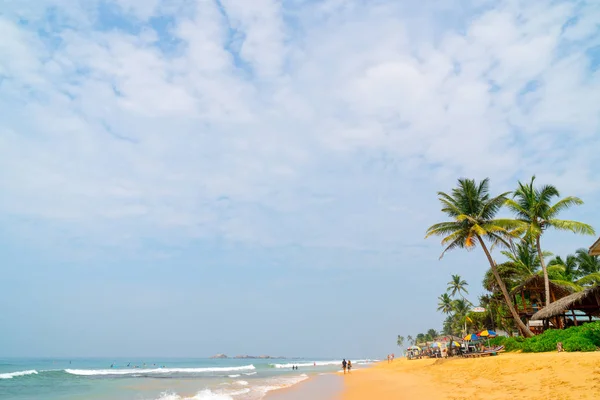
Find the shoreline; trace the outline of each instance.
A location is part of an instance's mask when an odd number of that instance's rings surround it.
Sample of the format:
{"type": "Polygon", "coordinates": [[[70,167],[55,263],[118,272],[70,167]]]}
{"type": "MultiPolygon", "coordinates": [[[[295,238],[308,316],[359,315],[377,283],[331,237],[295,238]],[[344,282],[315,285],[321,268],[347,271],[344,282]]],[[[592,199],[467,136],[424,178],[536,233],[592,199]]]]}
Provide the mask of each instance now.
{"type": "Polygon", "coordinates": [[[338,373],[333,372],[331,373],[324,373],[308,376],[308,378],[295,384],[285,387],[267,392],[261,400],[303,400],[307,399],[314,400],[329,400],[339,398],[344,389],[343,380],[338,373]]]}

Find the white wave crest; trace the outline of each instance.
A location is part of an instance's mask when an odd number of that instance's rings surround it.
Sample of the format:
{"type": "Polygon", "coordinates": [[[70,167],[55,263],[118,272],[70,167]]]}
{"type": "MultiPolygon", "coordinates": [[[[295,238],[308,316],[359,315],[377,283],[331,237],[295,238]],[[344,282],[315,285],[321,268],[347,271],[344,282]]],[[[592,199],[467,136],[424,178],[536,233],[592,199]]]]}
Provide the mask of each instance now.
{"type": "Polygon", "coordinates": [[[249,373],[243,373],[245,374],[243,375],[250,376],[257,374],[257,372],[251,372],[249,373]]]}
{"type": "MultiPolygon", "coordinates": [[[[330,361],[317,361],[301,363],[297,363],[275,364],[268,364],[271,366],[277,368],[292,368],[293,366],[304,367],[319,367],[326,366],[341,365],[342,360],[332,360],[330,361]]],[[[370,360],[356,360],[351,362],[356,365],[359,364],[366,364],[372,361],[370,360]]]]}
{"type": "Polygon", "coordinates": [[[164,393],[156,400],[233,400],[233,398],[227,394],[215,393],[207,389],[202,391],[191,397],[183,397],[175,393],[164,393]]]}
{"type": "Polygon", "coordinates": [[[248,382],[243,380],[240,380],[235,382],[240,385],[245,386],[249,384],[248,382]]]}
{"type": "Polygon", "coordinates": [[[254,365],[247,365],[245,366],[235,367],[189,368],[167,368],[145,369],[99,369],[95,370],[81,369],[65,369],[65,372],[74,375],[86,376],[109,375],[133,375],[156,374],[171,374],[175,373],[190,374],[212,372],[223,372],[236,371],[255,370],[254,365]]]}
{"type": "Polygon", "coordinates": [[[269,364],[272,366],[276,368],[292,368],[293,366],[304,367],[309,367],[318,366],[316,367],[324,366],[337,365],[341,365],[341,361],[318,361],[314,362],[298,363],[274,364],[269,364]]]}
{"type": "Polygon", "coordinates": [[[22,376],[30,375],[39,373],[35,370],[28,370],[26,371],[20,371],[0,374],[0,379],[11,379],[15,377],[22,376]]]}
{"type": "Polygon", "coordinates": [[[233,375],[228,375],[228,377],[232,378],[236,378],[242,376],[239,374],[231,374],[233,375]]]}
{"type": "Polygon", "coordinates": [[[228,395],[233,396],[237,396],[249,393],[251,392],[251,389],[247,388],[239,390],[230,392],[229,391],[228,395]]]}

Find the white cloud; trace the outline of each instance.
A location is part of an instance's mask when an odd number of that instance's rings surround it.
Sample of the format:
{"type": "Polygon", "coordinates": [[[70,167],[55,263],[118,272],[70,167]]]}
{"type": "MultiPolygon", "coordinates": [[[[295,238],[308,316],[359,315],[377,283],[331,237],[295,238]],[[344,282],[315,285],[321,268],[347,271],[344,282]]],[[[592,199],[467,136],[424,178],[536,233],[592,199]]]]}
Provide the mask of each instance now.
{"type": "Polygon", "coordinates": [[[298,4],[269,0],[259,2],[229,1],[118,1],[123,18],[135,18],[141,33],[99,25],[92,2],[81,8],[58,0],[41,3],[39,8],[15,2],[0,19],[0,113],[0,215],[26,216],[66,226],[71,235],[88,235],[93,242],[150,235],[165,242],[218,235],[235,242],[269,245],[293,244],[391,251],[400,244],[421,244],[423,232],[436,209],[435,191],[449,189],[457,176],[490,177],[499,191],[534,173],[591,202],[599,197],[600,188],[592,173],[600,146],[600,74],[590,66],[589,54],[598,43],[597,6],[588,1],[582,8],[550,2],[513,1],[472,4],[479,11],[439,24],[439,12],[453,12],[452,1],[409,6],[392,2],[334,1],[298,4]],[[43,10],[50,7],[66,22],[51,33],[61,40],[53,43],[37,33],[46,24],[43,10]],[[169,32],[157,32],[143,21],[165,14],[175,19],[169,32]],[[173,52],[166,52],[154,44],[161,33],[175,37],[173,52]]]}

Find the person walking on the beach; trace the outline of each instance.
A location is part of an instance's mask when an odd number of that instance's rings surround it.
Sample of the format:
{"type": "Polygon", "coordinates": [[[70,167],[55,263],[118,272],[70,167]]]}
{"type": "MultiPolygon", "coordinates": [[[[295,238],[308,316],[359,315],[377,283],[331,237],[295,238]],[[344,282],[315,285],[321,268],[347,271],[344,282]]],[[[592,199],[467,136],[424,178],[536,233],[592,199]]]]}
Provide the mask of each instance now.
{"type": "Polygon", "coordinates": [[[342,366],[344,374],[346,374],[347,364],[346,360],[344,359],[343,358],[342,365],[342,366]]]}
{"type": "Polygon", "coordinates": [[[349,375],[351,372],[352,364],[350,360],[348,360],[347,363],[347,368],[349,375]]]}

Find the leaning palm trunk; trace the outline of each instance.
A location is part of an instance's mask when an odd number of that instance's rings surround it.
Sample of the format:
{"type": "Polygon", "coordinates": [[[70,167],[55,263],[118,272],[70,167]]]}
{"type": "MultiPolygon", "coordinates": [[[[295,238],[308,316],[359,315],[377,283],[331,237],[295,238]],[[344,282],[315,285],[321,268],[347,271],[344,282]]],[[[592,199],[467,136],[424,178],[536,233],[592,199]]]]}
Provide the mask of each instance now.
{"type": "Polygon", "coordinates": [[[534,336],[530,329],[523,323],[518,314],[511,300],[505,284],[499,275],[495,261],[493,260],[489,251],[483,240],[479,235],[477,237],[488,259],[493,274],[498,284],[505,299],[507,305],[513,317],[516,324],[519,329],[525,336],[530,337],[534,336]]]}
{"type": "Polygon", "coordinates": [[[549,306],[551,302],[550,293],[549,278],[547,269],[541,248],[540,241],[540,234],[536,238],[536,245],[539,258],[541,266],[543,273],[545,289],[545,306],[549,306]]]}

